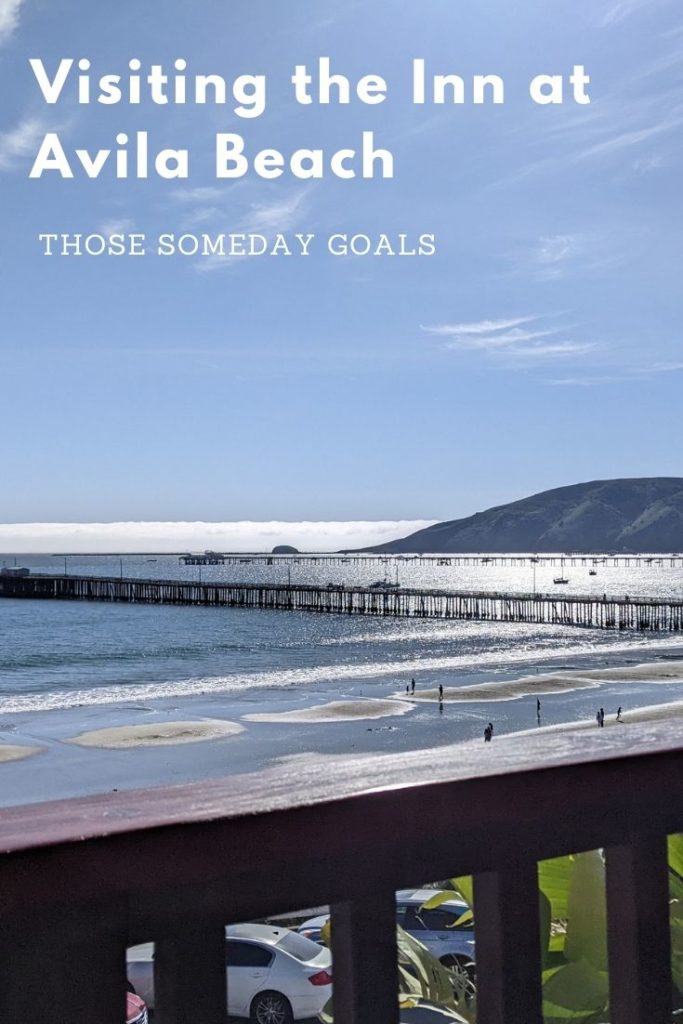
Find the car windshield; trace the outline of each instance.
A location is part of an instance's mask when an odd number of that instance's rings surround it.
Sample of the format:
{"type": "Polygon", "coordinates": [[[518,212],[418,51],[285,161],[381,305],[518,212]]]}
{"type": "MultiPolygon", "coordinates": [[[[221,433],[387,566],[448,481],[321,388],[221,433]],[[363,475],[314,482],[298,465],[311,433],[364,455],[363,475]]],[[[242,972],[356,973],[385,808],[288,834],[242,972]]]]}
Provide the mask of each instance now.
{"type": "Polygon", "coordinates": [[[283,950],[302,962],[307,962],[316,958],[321,953],[321,947],[304,936],[294,932],[290,932],[283,935],[276,945],[283,950]]]}
{"type": "Polygon", "coordinates": [[[458,929],[473,929],[471,920],[458,924],[459,918],[466,912],[467,908],[465,904],[461,907],[456,907],[453,911],[442,907],[429,910],[414,906],[405,907],[405,916],[401,923],[406,930],[421,929],[432,931],[438,931],[458,929]]]}

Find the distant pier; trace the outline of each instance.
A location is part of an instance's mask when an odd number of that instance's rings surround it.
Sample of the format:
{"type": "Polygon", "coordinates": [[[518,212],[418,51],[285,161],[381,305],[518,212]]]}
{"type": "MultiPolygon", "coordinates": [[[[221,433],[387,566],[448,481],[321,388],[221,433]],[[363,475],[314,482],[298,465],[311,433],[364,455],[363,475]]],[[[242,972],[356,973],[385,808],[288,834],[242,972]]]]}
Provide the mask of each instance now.
{"type": "Polygon", "coordinates": [[[460,591],[429,589],[297,584],[202,582],[105,577],[33,574],[28,576],[0,575],[0,598],[74,600],[260,609],[368,616],[516,622],[588,627],[604,629],[677,632],[683,630],[683,600],[668,600],[633,597],[592,596],[460,591]]]}
{"type": "Polygon", "coordinates": [[[233,566],[244,564],[286,565],[357,566],[408,565],[446,567],[498,566],[503,567],[581,567],[640,568],[645,566],[683,568],[683,553],[660,554],[620,554],[598,555],[564,553],[535,555],[529,554],[403,554],[396,555],[327,553],[285,554],[204,552],[200,554],[184,554],[179,556],[179,562],[188,565],[207,565],[222,564],[233,566]]]}

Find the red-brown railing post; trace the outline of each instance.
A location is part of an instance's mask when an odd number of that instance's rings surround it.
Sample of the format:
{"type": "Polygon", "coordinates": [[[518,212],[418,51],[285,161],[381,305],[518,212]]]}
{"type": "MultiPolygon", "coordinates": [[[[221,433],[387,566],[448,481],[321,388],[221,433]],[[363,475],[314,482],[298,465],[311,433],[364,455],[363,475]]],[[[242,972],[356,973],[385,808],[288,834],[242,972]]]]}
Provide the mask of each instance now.
{"type": "Polygon", "coordinates": [[[192,1021],[208,1024],[225,1024],[227,1013],[226,950],[225,926],[211,922],[203,926],[190,924],[156,941],[154,962],[155,1018],[160,1024],[187,1024],[192,1021]]]}
{"type": "Polygon", "coordinates": [[[21,922],[3,920],[0,929],[0,1022],[33,1021],[43,1024],[62,1024],[66,1021],[95,1021],[99,1024],[122,1024],[126,1019],[125,1006],[126,983],[125,968],[125,918],[119,906],[88,905],[78,909],[66,907],[46,919],[24,917],[21,922]]]}
{"type": "Polygon", "coordinates": [[[398,959],[396,939],[396,906],[394,890],[384,889],[369,894],[366,900],[332,906],[333,997],[335,1023],[348,1024],[398,1024],[398,959]]]}
{"type": "Polygon", "coordinates": [[[524,863],[507,865],[503,870],[476,875],[474,879],[474,897],[477,985],[477,1024],[542,1024],[541,952],[538,872],[536,863],[524,863]]]}
{"type": "Polygon", "coordinates": [[[607,848],[606,855],[607,905],[611,1024],[670,1024],[672,1011],[671,948],[670,934],[667,847],[666,836],[637,841],[632,845],[607,848]]]}

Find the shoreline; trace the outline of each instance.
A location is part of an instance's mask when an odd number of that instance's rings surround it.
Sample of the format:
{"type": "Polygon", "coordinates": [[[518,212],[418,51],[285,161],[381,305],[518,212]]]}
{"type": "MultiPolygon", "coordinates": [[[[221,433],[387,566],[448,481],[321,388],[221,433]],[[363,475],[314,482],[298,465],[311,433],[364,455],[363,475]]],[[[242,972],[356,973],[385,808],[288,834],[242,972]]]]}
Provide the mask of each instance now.
{"type": "MultiPolygon", "coordinates": [[[[457,672],[457,686],[445,685],[444,702],[439,706],[437,688],[430,683],[441,674],[436,669],[419,673],[416,694],[398,693],[396,677],[369,675],[289,687],[217,691],[42,710],[0,713],[0,807],[120,789],[152,787],[266,770],[285,759],[304,756],[319,760],[322,769],[327,757],[379,757],[383,754],[432,750],[437,758],[452,749],[465,759],[482,745],[484,724],[495,721],[494,748],[502,742],[518,743],[591,729],[602,738],[594,723],[595,708],[604,704],[609,720],[620,703],[624,708],[624,724],[670,721],[675,726],[683,716],[683,655],[676,645],[605,651],[569,658],[566,652],[505,669],[498,665],[457,672]],[[536,697],[542,698],[542,723],[536,720],[536,697]],[[23,751],[19,761],[9,751],[23,751]],[[663,699],[653,705],[654,693],[663,699]]],[[[414,671],[403,667],[404,681],[414,671]]]]}

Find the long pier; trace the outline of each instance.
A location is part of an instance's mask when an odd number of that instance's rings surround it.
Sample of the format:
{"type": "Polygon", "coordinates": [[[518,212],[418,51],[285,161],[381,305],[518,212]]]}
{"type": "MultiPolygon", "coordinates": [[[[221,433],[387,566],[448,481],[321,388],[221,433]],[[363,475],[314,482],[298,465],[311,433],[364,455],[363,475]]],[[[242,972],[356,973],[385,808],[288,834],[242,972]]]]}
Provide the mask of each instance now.
{"type": "Polygon", "coordinates": [[[683,554],[677,553],[661,554],[605,554],[559,553],[534,555],[529,553],[509,554],[400,554],[396,555],[327,553],[276,554],[256,553],[227,553],[205,552],[179,555],[179,561],[186,565],[225,565],[234,566],[246,564],[282,565],[365,566],[392,566],[406,564],[429,567],[443,567],[452,566],[465,567],[480,566],[523,567],[527,566],[637,568],[652,566],[658,567],[683,568],[683,554]]]}
{"type": "Polygon", "coordinates": [[[411,588],[385,589],[357,586],[296,584],[200,582],[107,577],[32,574],[24,576],[0,575],[0,598],[74,600],[279,610],[335,614],[536,623],[611,629],[670,632],[683,630],[683,600],[664,600],[656,598],[536,594],[524,593],[474,592],[411,588]]]}

